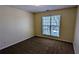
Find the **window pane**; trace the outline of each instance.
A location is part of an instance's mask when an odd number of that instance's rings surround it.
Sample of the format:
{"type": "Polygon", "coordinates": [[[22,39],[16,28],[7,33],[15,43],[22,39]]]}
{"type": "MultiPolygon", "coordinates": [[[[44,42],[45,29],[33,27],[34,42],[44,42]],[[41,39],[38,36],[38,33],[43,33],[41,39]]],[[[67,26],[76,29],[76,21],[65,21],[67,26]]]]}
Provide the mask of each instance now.
{"type": "Polygon", "coordinates": [[[57,26],[51,26],[51,34],[52,36],[56,36],[59,37],[59,27],[57,26]]]}
{"type": "Polygon", "coordinates": [[[50,17],[48,16],[44,16],[46,17],[42,17],[43,21],[43,25],[50,25],[50,17]]]}
{"type": "Polygon", "coordinates": [[[59,33],[60,23],[60,15],[55,15],[57,16],[51,16],[51,34],[52,36],[56,36],[59,37],[59,33]]]}
{"type": "Polygon", "coordinates": [[[46,35],[50,35],[50,16],[46,16],[42,17],[42,33],[46,35]]]}
{"type": "Polygon", "coordinates": [[[50,35],[50,26],[48,25],[43,25],[43,34],[48,35],[50,35]]]}

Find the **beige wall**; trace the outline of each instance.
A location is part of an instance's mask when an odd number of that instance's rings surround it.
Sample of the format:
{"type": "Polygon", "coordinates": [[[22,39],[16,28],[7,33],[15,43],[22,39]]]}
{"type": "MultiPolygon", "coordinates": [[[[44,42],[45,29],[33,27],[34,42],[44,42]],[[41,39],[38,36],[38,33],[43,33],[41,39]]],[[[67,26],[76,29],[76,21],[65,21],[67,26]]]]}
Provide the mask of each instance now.
{"type": "MultiPolygon", "coordinates": [[[[34,26],[35,24],[35,35],[37,36],[46,37],[48,36],[43,36],[41,33],[41,16],[54,15],[61,15],[61,29],[60,38],[54,38],[58,40],[69,42],[73,42],[74,32],[75,25],[76,17],[76,7],[73,8],[70,8],[59,10],[50,11],[38,13],[34,14],[35,21],[34,26]]],[[[48,37],[53,39],[54,39],[53,37],[48,37]]]]}
{"type": "Polygon", "coordinates": [[[33,17],[32,13],[26,12],[18,9],[5,6],[0,6],[0,49],[2,49],[14,44],[29,38],[32,37],[34,32],[33,27],[34,29],[33,24],[33,17]]]}
{"type": "Polygon", "coordinates": [[[79,54],[79,7],[78,5],[77,12],[77,18],[76,23],[75,30],[74,43],[73,44],[75,53],[79,54]]]}

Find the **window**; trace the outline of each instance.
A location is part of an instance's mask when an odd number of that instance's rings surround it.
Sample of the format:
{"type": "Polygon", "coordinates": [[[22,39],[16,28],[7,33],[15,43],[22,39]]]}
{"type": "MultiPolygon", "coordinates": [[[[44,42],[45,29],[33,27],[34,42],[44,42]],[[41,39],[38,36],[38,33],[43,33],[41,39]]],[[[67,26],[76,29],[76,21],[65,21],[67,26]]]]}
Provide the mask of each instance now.
{"type": "Polygon", "coordinates": [[[47,35],[58,37],[59,37],[60,31],[60,15],[56,15],[54,16],[43,16],[42,19],[42,34],[47,35]]]}

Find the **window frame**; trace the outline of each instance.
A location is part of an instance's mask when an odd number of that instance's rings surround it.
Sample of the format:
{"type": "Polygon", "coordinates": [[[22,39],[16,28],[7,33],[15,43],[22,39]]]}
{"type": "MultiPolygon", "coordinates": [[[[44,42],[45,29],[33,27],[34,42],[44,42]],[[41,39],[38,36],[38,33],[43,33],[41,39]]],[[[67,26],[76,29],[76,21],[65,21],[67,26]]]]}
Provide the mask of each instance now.
{"type": "Polygon", "coordinates": [[[50,35],[43,34],[43,29],[42,25],[43,27],[42,23],[43,25],[43,21],[42,17],[46,17],[50,16],[50,24],[51,22],[51,16],[57,16],[58,14],[57,15],[53,15],[41,16],[41,34],[45,36],[56,38],[59,38],[61,35],[61,15],[58,16],[60,16],[60,20],[59,29],[59,36],[52,36],[51,33],[51,24],[50,27],[50,35]]]}

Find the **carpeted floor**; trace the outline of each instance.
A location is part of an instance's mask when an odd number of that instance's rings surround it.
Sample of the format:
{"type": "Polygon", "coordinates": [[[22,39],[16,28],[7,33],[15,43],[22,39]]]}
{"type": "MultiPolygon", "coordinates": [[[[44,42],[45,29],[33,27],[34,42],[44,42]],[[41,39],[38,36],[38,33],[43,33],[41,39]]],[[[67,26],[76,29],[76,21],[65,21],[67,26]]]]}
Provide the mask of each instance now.
{"type": "Polygon", "coordinates": [[[73,46],[71,43],[64,42],[58,41],[51,39],[53,40],[49,39],[40,37],[33,37],[29,39],[22,42],[18,43],[14,45],[4,49],[0,51],[0,54],[73,54],[74,53],[73,46]]]}

